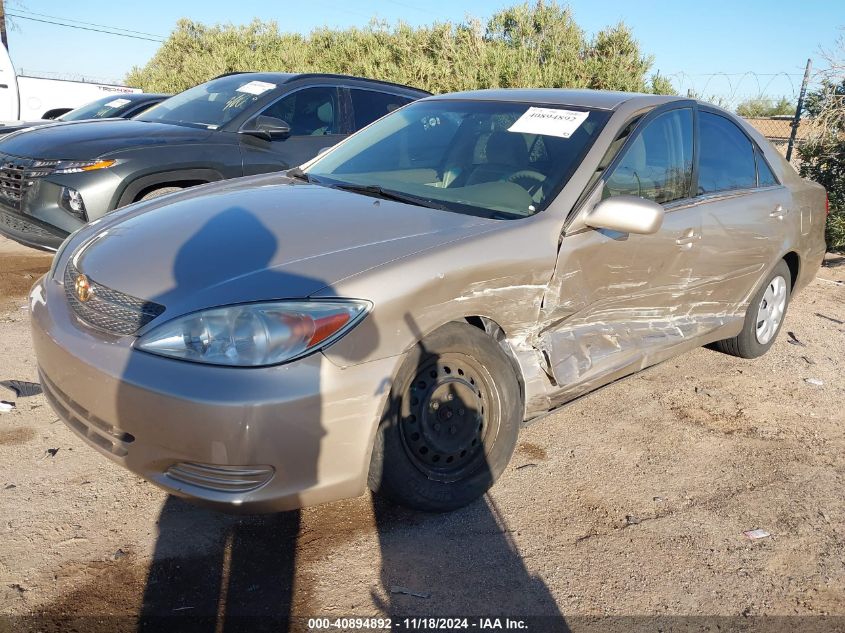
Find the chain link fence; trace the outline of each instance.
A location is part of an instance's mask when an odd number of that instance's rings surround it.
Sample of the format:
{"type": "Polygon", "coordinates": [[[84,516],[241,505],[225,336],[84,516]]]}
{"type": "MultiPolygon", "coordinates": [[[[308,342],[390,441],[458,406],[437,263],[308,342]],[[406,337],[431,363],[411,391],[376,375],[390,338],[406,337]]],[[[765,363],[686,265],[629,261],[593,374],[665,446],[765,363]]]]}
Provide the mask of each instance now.
{"type": "MultiPolygon", "coordinates": [[[[775,148],[786,158],[789,140],[792,130],[794,115],[783,115],[770,117],[747,117],[746,121],[750,124],[772,143],[775,148]]],[[[811,130],[811,122],[807,120],[800,120],[794,143],[790,162],[797,170],[800,165],[799,148],[801,144],[807,140],[811,130]]]]}

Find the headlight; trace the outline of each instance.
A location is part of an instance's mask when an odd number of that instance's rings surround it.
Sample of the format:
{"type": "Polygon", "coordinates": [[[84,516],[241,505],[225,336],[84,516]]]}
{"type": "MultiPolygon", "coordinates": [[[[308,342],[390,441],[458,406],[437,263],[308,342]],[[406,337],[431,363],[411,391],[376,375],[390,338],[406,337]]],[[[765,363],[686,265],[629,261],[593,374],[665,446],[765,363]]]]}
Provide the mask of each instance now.
{"type": "Polygon", "coordinates": [[[80,192],[70,187],[63,187],[60,194],[59,201],[60,205],[83,222],[87,220],[85,203],[80,192]]]}
{"type": "Polygon", "coordinates": [[[57,165],[53,168],[52,174],[66,174],[92,171],[107,168],[112,166],[118,161],[114,160],[95,160],[93,161],[59,161],[57,165]]]}
{"type": "Polygon", "coordinates": [[[291,301],[237,305],[199,311],[162,324],[140,338],[135,345],[137,349],[163,356],[207,364],[249,367],[273,365],[293,360],[327,346],[345,334],[364,317],[371,307],[370,302],[355,300],[332,300],[328,301],[291,301]]]}

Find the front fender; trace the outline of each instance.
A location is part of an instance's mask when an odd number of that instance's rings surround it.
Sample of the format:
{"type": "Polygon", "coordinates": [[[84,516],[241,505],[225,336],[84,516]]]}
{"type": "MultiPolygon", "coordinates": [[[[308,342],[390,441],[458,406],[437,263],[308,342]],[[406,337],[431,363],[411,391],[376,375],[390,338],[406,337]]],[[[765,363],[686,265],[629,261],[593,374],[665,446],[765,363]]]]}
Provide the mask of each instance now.
{"type": "Polygon", "coordinates": [[[160,186],[167,186],[178,182],[193,181],[204,183],[214,182],[224,179],[223,175],[215,169],[180,169],[158,172],[139,177],[132,180],[127,180],[122,187],[117,191],[113,202],[112,209],[125,206],[135,201],[139,193],[151,187],[160,186]]]}

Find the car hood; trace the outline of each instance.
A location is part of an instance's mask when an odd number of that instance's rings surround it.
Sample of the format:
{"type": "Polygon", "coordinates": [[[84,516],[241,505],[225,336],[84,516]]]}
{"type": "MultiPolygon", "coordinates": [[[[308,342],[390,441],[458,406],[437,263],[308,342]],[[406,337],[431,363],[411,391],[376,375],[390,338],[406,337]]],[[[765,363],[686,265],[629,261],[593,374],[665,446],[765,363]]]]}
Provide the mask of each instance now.
{"type": "Polygon", "coordinates": [[[104,120],[57,123],[53,125],[41,126],[0,140],[0,152],[17,156],[53,160],[88,160],[98,158],[116,151],[155,145],[180,144],[205,141],[212,132],[207,130],[177,125],[121,119],[104,119],[104,120]]]}
{"type": "MultiPolygon", "coordinates": [[[[207,307],[262,300],[307,297],[341,279],[400,258],[472,234],[492,229],[501,224],[493,220],[409,205],[294,181],[277,174],[216,183],[119,211],[118,218],[86,229],[85,245],[73,255],[78,269],[99,283],[132,296],[164,305],[171,317],[207,307]]],[[[434,270],[419,273],[436,275],[434,270]]]]}

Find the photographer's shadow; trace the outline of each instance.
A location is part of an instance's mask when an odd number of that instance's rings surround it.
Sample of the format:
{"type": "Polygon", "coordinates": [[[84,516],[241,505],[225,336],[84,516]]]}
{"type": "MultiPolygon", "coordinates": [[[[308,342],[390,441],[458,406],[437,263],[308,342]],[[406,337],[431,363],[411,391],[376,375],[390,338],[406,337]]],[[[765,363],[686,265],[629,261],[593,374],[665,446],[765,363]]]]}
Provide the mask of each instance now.
{"type": "MultiPolygon", "coordinates": [[[[232,516],[197,507],[170,495],[162,507],[157,526],[158,536],[145,587],[138,625],[138,631],[283,631],[289,628],[294,592],[296,541],[301,522],[300,511],[257,516],[232,516]]],[[[327,282],[278,270],[271,265],[285,237],[283,226],[273,231],[248,210],[235,206],[215,214],[180,247],[173,262],[173,287],[151,300],[164,306],[183,299],[186,293],[201,291],[213,296],[215,284],[232,279],[255,289],[267,300],[297,297],[306,288],[312,291],[328,287],[327,282]]],[[[297,487],[304,490],[317,485],[321,441],[326,433],[321,420],[322,403],[318,369],[298,375],[300,393],[314,394],[301,409],[314,419],[298,419],[290,433],[271,433],[256,439],[252,421],[262,419],[262,403],[255,403],[255,411],[234,412],[231,429],[219,438],[210,433],[191,440],[211,455],[215,446],[225,446],[225,453],[249,460],[256,454],[286,455],[296,472],[297,487]],[[314,385],[302,384],[313,379],[314,385]]],[[[118,394],[118,416],[137,416],[138,404],[129,386],[118,394]]],[[[143,359],[133,356],[124,371],[124,384],[131,385],[145,370],[143,359]]],[[[201,373],[189,363],[184,363],[184,383],[196,387],[210,372],[201,373]]],[[[262,460],[234,464],[249,466],[262,460]]],[[[225,388],[219,383],[207,389],[225,388]]],[[[319,355],[316,362],[329,362],[319,355]]],[[[284,371],[278,372],[281,386],[284,371]]]]}

